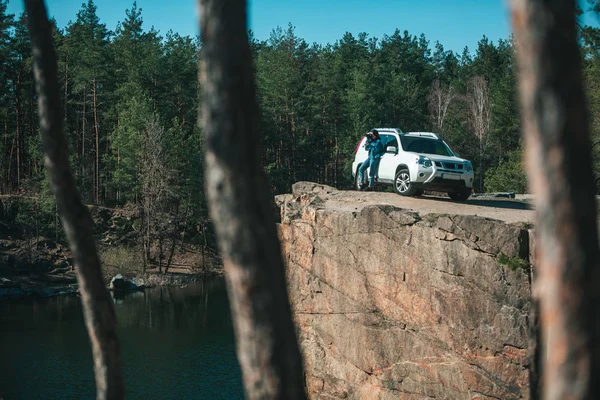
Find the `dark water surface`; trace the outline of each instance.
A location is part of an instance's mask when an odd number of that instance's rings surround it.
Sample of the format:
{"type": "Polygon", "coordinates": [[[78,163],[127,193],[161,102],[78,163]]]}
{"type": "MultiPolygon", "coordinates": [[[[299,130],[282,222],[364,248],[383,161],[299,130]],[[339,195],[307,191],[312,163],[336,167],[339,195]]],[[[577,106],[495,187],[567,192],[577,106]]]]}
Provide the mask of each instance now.
{"type": "MultiPolygon", "coordinates": [[[[240,369],[236,358],[231,318],[223,279],[210,279],[181,288],[155,288],[127,295],[115,303],[128,399],[243,399],[240,369]]],[[[80,300],[75,297],[54,297],[56,298],[0,301],[0,400],[29,399],[95,399],[95,390],[91,350],[84,324],[80,300]]]]}

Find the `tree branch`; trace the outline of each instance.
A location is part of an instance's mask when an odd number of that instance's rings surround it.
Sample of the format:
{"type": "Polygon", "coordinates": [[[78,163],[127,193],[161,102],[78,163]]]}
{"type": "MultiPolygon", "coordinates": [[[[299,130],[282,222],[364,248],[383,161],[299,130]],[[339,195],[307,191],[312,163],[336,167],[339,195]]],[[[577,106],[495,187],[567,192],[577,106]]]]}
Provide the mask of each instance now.
{"type": "Polygon", "coordinates": [[[97,390],[97,399],[124,399],[124,387],[122,369],[116,332],[116,319],[112,300],[104,283],[92,231],[93,221],[87,208],[81,201],[69,167],[67,145],[63,133],[63,120],[57,74],[56,54],[52,42],[52,34],[43,0],[26,0],[25,4],[29,19],[28,24],[31,38],[38,103],[38,108],[46,168],[48,173],[65,232],[74,256],[86,323],[92,346],[97,390]]]}

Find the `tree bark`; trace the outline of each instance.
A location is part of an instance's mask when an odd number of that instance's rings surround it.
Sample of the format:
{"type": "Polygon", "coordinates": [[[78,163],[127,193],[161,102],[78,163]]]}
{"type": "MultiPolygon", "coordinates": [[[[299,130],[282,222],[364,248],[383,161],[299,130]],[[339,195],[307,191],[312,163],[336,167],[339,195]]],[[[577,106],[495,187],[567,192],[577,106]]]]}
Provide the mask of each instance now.
{"type": "Polygon", "coordinates": [[[16,183],[17,191],[20,186],[20,182],[22,147],[22,113],[21,97],[22,87],[22,76],[23,72],[22,61],[21,61],[17,78],[15,93],[16,115],[16,183]]]}
{"type": "Polygon", "coordinates": [[[4,147],[3,145],[4,152],[3,157],[4,157],[2,165],[7,158],[10,160],[6,167],[7,173],[6,179],[4,182],[4,191],[7,192],[10,190],[10,162],[12,157],[8,157],[9,152],[8,147],[9,140],[8,137],[8,109],[5,109],[4,122],[4,147]]]}
{"type": "Polygon", "coordinates": [[[95,169],[94,178],[95,176],[94,185],[94,198],[95,204],[99,204],[99,194],[100,190],[99,188],[100,184],[99,171],[99,155],[100,151],[99,144],[99,129],[97,113],[97,87],[96,78],[93,81],[93,112],[94,118],[95,140],[96,153],[95,156],[95,169]]]}
{"type": "Polygon", "coordinates": [[[16,136],[14,136],[11,145],[8,168],[7,173],[7,180],[9,187],[10,188],[14,188],[13,187],[12,170],[11,172],[13,161],[13,155],[15,146],[16,136]]]}
{"type": "Polygon", "coordinates": [[[85,88],[84,87],[83,95],[83,99],[82,122],[82,126],[81,139],[82,143],[81,152],[81,172],[82,180],[85,180],[85,132],[86,126],[85,128],[86,116],[86,101],[87,101],[85,88]]]}
{"type": "MultiPolygon", "coordinates": [[[[178,198],[175,202],[175,216],[173,217],[175,228],[171,233],[171,245],[169,251],[169,253],[165,267],[164,272],[166,274],[171,265],[172,259],[175,251],[176,245],[176,236],[179,232],[179,212],[180,202],[178,198]]],[[[181,243],[183,246],[183,236],[185,233],[185,227],[181,235],[181,243]]]]}
{"type": "Polygon", "coordinates": [[[68,74],[69,70],[68,65],[68,55],[66,56],[65,65],[64,86],[64,118],[65,124],[67,123],[68,97],[68,74]]]}
{"type": "Polygon", "coordinates": [[[176,238],[172,236],[171,241],[171,245],[169,250],[169,254],[165,265],[164,274],[167,274],[172,262],[172,261],[176,246],[176,238]]]}
{"type": "MultiPolygon", "coordinates": [[[[32,84],[29,88],[29,125],[28,123],[29,131],[29,137],[33,139],[36,138],[38,128],[36,123],[37,117],[35,107],[35,85],[32,84]]],[[[29,169],[26,176],[30,177],[34,177],[34,167],[37,166],[37,157],[34,157],[31,151],[24,154],[24,159],[29,165],[29,169]]]]}
{"type": "Polygon", "coordinates": [[[511,12],[517,47],[527,167],[531,186],[536,199],[537,224],[536,265],[539,269],[534,288],[534,295],[539,296],[542,333],[542,346],[545,350],[542,388],[544,399],[600,399],[600,317],[600,252],[598,246],[596,204],[594,196],[593,174],[589,133],[582,79],[582,63],[577,41],[575,17],[575,0],[513,0],[511,12]]]}
{"type": "Polygon", "coordinates": [[[25,5],[29,17],[28,24],[31,38],[41,131],[46,166],[65,232],[74,256],[86,323],[92,346],[96,381],[97,399],[124,399],[124,385],[116,329],[116,318],[112,300],[104,283],[92,230],[93,222],[87,207],[82,203],[69,167],[67,144],[64,137],[57,69],[56,55],[52,42],[52,34],[43,0],[26,0],[25,5]]]}
{"type": "Polygon", "coordinates": [[[243,379],[248,399],[305,399],[305,394],[301,359],[291,315],[282,256],[270,203],[270,192],[264,172],[260,164],[261,157],[259,123],[259,116],[246,23],[246,2],[242,0],[199,0],[203,46],[204,66],[200,73],[204,91],[202,114],[204,131],[207,139],[206,178],[211,215],[216,228],[224,264],[236,335],[238,357],[243,373],[243,379]]]}

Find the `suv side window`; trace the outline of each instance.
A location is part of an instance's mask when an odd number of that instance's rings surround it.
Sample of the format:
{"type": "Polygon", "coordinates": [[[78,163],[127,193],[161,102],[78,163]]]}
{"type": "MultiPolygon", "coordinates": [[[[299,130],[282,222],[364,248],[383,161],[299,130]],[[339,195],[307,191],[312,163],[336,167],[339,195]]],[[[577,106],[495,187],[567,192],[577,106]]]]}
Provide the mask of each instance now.
{"type": "Polygon", "coordinates": [[[383,134],[380,135],[380,137],[385,150],[389,146],[393,146],[397,148],[399,147],[398,145],[398,141],[395,135],[383,134]]]}

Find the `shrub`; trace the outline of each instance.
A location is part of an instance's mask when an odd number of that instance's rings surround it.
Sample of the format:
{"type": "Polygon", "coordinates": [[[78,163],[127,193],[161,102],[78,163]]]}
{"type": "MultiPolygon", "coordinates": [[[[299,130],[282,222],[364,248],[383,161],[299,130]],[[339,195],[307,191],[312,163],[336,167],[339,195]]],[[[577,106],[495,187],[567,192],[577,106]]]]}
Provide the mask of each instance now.
{"type": "Polygon", "coordinates": [[[500,265],[509,267],[510,269],[514,271],[518,269],[529,270],[530,266],[529,262],[519,257],[510,258],[501,252],[497,257],[497,259],[500,265]]]}
{"type": "Polygon", "coordinates": [[[515,151],[510,153],[507,160],[501,163],[497,167],[488,169],[485,175],[486,188],[488,192],[507,192],[526,193],[528,188],[526,176],[522,160],[522,155],[521,151],[515,151]]]}

